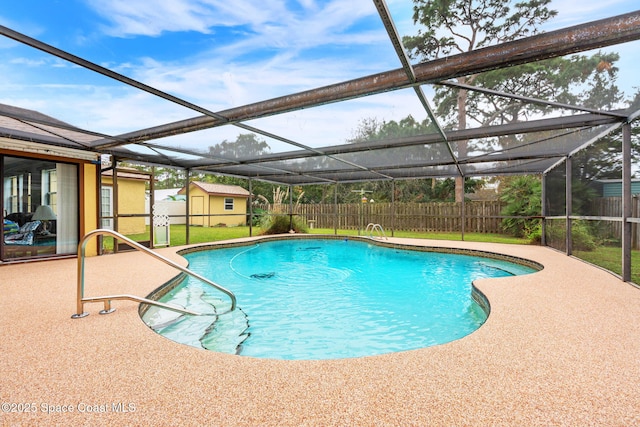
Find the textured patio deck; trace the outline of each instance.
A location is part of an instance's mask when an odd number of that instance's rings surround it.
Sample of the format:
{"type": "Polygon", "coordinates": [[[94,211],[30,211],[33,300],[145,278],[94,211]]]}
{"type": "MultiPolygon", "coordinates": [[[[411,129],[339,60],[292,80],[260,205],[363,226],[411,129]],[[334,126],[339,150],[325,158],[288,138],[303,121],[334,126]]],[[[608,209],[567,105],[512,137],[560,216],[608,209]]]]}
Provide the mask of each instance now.
{"type": "MultiPolygon", "coordinates": [[[[523,246],[394,239],[415,244],[455,246],[505,253],[539,261],[546,269],[528,276],[483,280],[476,284],[490,300],[491,313],[485,325],[469,336],[448,344],[424,349],[374,357],[326,361],[276,361],[221,354],[180,345],[155,334],[141,322],[134,302],[115,301],[116,312],[105,317],[97,314],[102,304],[87,304],[90,316],[75,321],[69,317],[75,312],[76,259],[0,266],[0,425],[86,425],[351,426],[501,425],[516,426],[592,425],[623,426],[640,425],[640,290],[605,272],[546,248],[523,246]]],[[[175,275],[175,271],[141,253],[128,253],[87,259],[86,295],[125,293],[145,295],[175,275]]],[[[173,248],[160,250],[161,254],[180,261],[173,248]]]]}

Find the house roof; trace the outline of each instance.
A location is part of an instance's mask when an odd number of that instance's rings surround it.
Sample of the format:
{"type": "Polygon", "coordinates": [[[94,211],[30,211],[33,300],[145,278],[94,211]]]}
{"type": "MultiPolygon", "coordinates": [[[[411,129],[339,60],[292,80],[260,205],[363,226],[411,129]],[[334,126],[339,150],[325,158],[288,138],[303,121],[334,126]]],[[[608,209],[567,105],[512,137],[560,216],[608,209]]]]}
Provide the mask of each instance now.
{"type": "Polygon", "coordinates": [[[29,120],[38,122],[62,125],[71,127],[71,125],[49,116],[34,110],[26,109],[8,105],[0,103],[0,111],[8,117],[13,117],[17,119],[29,120]]]}
{"type": "MultiPolygon", "coordinates": [[[[622,179],[599,179],[594,181],[602,183],[622,183],[622,179]]],[[[631,182],[640,182],[640,178],[631,178],[631,182]]]]}
{"type": "MultiPolygon", "coordinates": [[[[190,183],[191,185],[199,188],[210,195],[232,196],[243,197],[249,197],[250,194],[248,190],[236,185],[231,185],[212,183],[207,183],[198,181],[194,181],[190,183]]],[[[185,194],[187,189],[183,187],[177,194],[185,194]]]]}
{"type": "Polygon", "coordinates": [[[33,110],[25,109],[4,104],[0,104],[0,137],[5,137],[17,140],[21,140],[91,151],[99,154],[99,150],[92,150],[89,146],[91,142],[99,138],[99,134],[78,128],[52,117],[33,110]]]}
{"type": "MultiPolygon", "coordinates": [[[[122,179],[141,180],[146,181],[150,180],[152,175],[148,173],[143,172],[133,169],[128,169],[118,168],[117,173],[117,178],[122,179]]],[[[113,169],[109,169],[102,172],[103,176],[113,177],[113,169]]]]}

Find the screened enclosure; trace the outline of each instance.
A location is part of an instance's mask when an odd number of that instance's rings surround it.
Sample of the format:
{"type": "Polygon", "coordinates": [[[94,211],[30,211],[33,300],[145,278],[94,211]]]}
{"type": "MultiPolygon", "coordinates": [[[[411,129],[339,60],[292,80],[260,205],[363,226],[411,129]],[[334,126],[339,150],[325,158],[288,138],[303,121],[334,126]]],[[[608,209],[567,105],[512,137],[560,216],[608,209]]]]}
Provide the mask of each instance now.
{"type": "MultiPolygon", "coordinates": [[[[325,30],[334,36],[322,53],[302,44],[288,45],[291,38],[301,43],[314,36],[314,22],[299,21],[295,32],[269,45],[266,40],[230,38],[206,53],[184,51],[157,69],[151,52],[145,66],[127,72],[126,57],[119,60],[117,51],[85,59],[70,45],[51,37],[37,38],[1,25],[0,33],[14,44],[2,54],[4,63],[36,51],[42,64],[38,74],[25,73],[24,79],[32,78],[39,90],[28,94],[22,81],[8,86],[0,110],[0,134],[5,140],[24,141],[101,153],[115,164],[122,163],[184,169],[190,174],[202,173],[243,178],[249,183],[266,182],[284,186],[331,185],[380,181],[395,183],[406,180],[536,175],[542,177],[543,186],[540,217],[543,225],[543,243],[572,255],[586,251],[594,234],[617,254],[622,280],[630,281],[633,250],[638,250],[638,196],[631,192],[633,178],[638,176],[638,117],[640,110],[636,59],[640,44],[640,13],[630,1],[615,14],[607,9],[583,21],[531,18],[532,30],[504,38],[498,30],[485,38],[486,44],[460,49],[429,46],[437,37],[429,39],[419,13],[424,2],[374,0],[357,2],[358,19],[325,30]],[[58,99],[41,110],[36,100],[49,94],[58,99]],[[618,183],[619,194],[605,196],[604,187],[618,183]],[[178,57],[200,65],[192,68],[175,65],[178,57]],[[233,50],[228,63],[214,59],[233,50]],[[278,62],[284,56],[298,56],[293,63],[278,62]]],[[[351,12],[323,8],[326,20],[344,18],[351,12]]],[[[400,214],[392,202],[381,222],[395,222],[400,214]]],[[[466,213],[464,197],[458,197],[460,216],[466,213]]],[[[117,41],[124,47],[128,38],[117,41]]]]}

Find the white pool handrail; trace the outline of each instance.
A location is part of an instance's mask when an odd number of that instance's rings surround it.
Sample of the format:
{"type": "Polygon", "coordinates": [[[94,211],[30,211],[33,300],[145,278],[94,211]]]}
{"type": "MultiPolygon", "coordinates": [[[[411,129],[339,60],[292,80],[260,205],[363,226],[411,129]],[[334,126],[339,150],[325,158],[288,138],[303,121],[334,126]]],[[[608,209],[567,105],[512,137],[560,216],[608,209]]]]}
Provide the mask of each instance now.
{"type": "Polygon", "coordinates": [[[389,239],[388,238],[385,233],[384,230],[380,224],[369,223],[366,228],[365,232],[365,236],[368,231],[368,237],[373,238],[374,238],[373,234],[376,230],[379,238],[380,238],[384,237],[387,241],[389,239]]]}

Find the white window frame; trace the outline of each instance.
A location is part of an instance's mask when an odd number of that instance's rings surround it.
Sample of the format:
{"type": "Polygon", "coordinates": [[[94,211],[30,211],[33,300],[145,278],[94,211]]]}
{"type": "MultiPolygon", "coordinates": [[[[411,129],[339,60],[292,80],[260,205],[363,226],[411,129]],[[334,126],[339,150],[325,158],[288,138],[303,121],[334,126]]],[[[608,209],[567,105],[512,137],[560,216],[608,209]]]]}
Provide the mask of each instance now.
{"type": "Polygon", "coordinates": [[[234,198],[224,198],[224,210],[227,211],[233,211],[234,209],[234,198]]]}
{"type": "MultiPolygon", "coordinates": [[[[113,217],[113,186],[102,186],[101,189],[100,197],[101,217],[113,217]],[[104,202],[105,196],[109,200],[107,206],[104,202]]],[[[105,229],[114,230],[114,218],[102,218],[100,226],[105,229]]]]}

